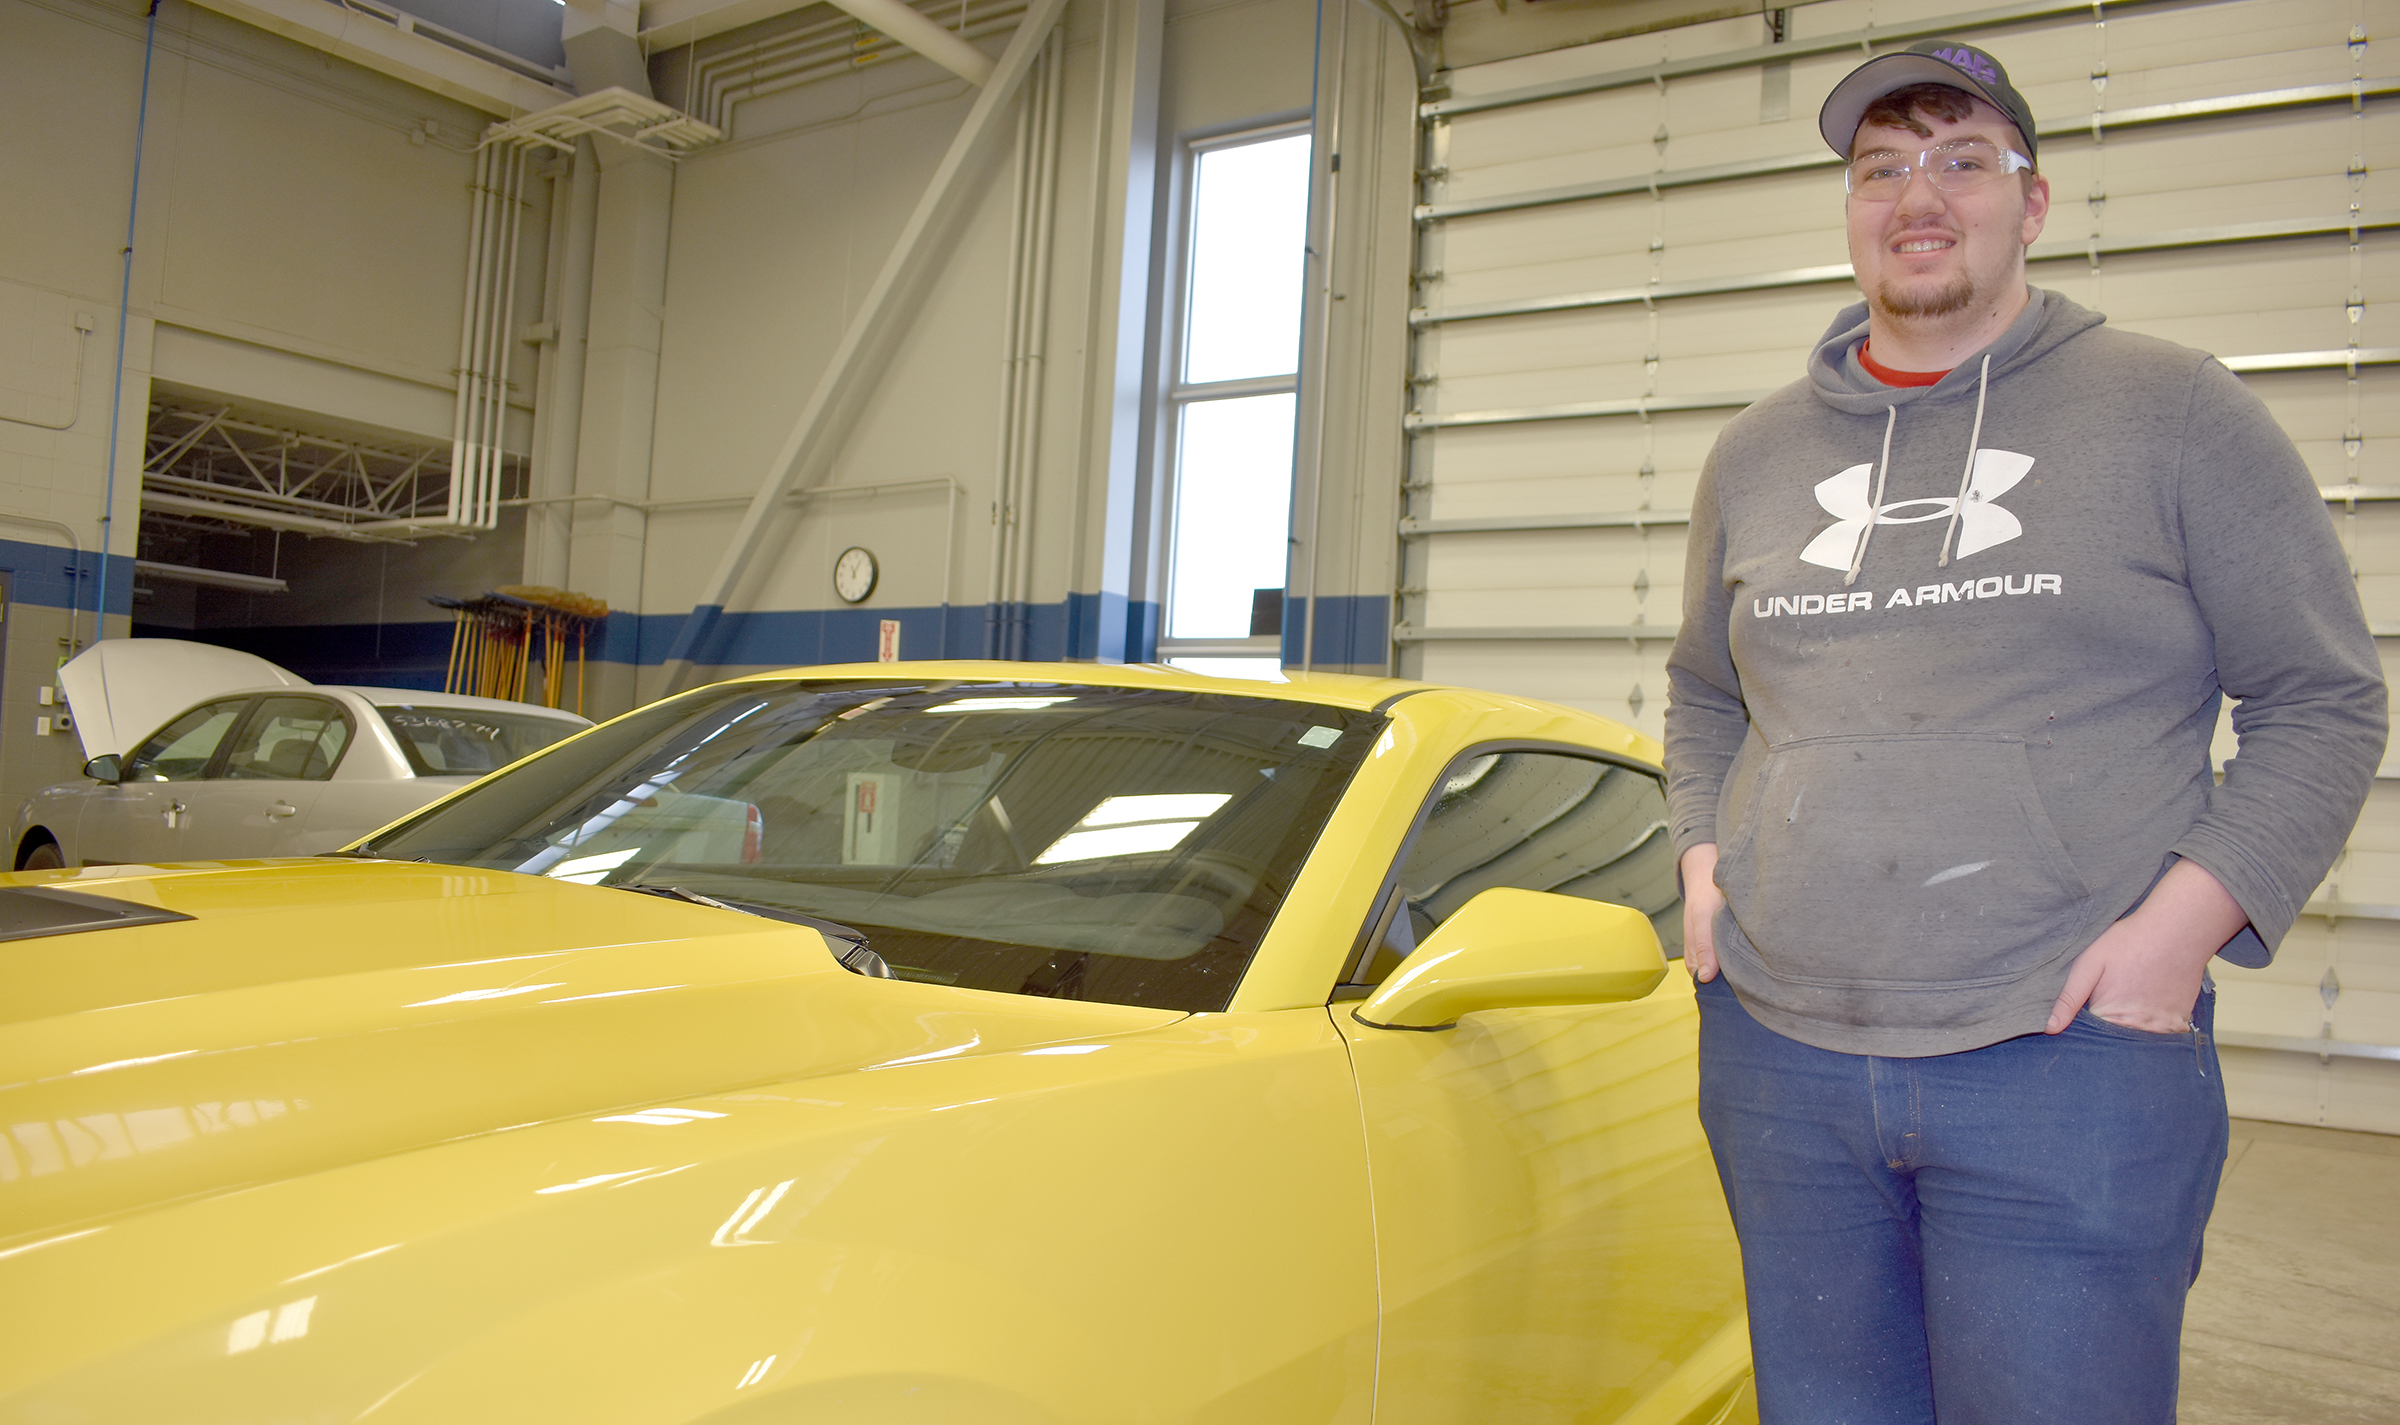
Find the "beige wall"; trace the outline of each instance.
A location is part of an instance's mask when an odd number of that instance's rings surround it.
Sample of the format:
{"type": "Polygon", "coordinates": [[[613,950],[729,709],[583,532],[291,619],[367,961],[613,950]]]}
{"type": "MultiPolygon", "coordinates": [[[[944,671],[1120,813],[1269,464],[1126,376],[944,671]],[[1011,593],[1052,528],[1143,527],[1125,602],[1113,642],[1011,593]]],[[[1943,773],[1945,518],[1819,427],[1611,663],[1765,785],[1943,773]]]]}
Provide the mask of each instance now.
{"type": "MultiPolygon", "coordinates": [[[[167,1],[158,18],[126,339],[110,576],[122,609],[139,520],[140,448],[154,369],[181,403],[231,402],[299,424],[326,417],[350,430],[446,441],[459,331],[473,143],[486,117],[451,101],[188,5],[167,1]]],[[[47,606],[32,565],[65,561],[19,545],[65,547],[65,535],[27,520],[64,523],[87,551],[96,548],[109,464],[106,428],[116,356],[118,296],[142,66],[144,6],[124,0],[0,0],[0,122],[15,139],[0,149],[0,187],[10,214],[0,225],[0,540],[18,541],[0,698],[0,803],[71,773],[82,757],[71,736],[36,737],[37,695],[64,649],[65,611],[47,606]]],[[[342,598],[286,597],[262,617],[298,624],[344,621],[383,564],[375,549],[285,537],[285,561],[317,568],[342,598]]],[[[547,188],[533,184],[519,322],[538,315],[547,188]]],[[[466,545],[441,541],[409,556],[439,586],[466,545]]],[[[160,589],[160,612],[173,621],[190,617],[188,590],[160,589]]],[[[534,348],[522,346],[513,378],[529,391],[534,348]]],[[[513,546],[502,560],[474,550],[466,563],[514,567],[513,546]]],[[[521,449],[527,422],[520,411],[511,428],[521,449]]],[[[486,545],[522,538],[505,528],[486,545]]]]}

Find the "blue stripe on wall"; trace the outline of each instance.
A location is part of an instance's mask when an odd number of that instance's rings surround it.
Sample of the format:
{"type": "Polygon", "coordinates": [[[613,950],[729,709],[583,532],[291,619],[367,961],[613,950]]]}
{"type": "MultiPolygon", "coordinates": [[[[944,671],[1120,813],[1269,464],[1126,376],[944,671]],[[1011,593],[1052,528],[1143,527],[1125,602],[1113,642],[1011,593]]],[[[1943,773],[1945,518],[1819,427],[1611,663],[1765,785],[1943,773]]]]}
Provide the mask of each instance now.
{"type": "MultiPolygon", "coordinates": [[[[16,601],[49,608],[91,610],[99,561],[97,550],[84,550],[79,557],[67,548],[0,538],[0,570],[10,575],[10,596],[16,601]]],[[[135,561],[125,557],[114,557],[108,562],[111,587],[107,610],[114,615],[131,613],[135,561]]]]}
{"type": "Polygon", "coordinates": [[[1356,665],[1384,666],[1389,658],[1392,599],[1388,596],[1325,596],[1312,600],[1287,600],[1281,653],[1286,665],[1299,665],[1303,656],[1302,619],[1298,613],[1313,606],[1315,634],[1312,663],[1318,668],[1356,665]]]}
{"type": "Polygon", "coordinates": [[[1145,661],[1155,656],[1158,611],[1154,604],[1130,602],[1115,594],[1073,594],[1061,603],[729,612],[713,611],[697,624],[685,614],[610,614],[599,657],[647,666],[683,657],[702,667],[748,667],[875,660],[882,620],[901,623],[901,654],[908,659],[985,657],[990,652],[1015,660],[1145,661]]]}

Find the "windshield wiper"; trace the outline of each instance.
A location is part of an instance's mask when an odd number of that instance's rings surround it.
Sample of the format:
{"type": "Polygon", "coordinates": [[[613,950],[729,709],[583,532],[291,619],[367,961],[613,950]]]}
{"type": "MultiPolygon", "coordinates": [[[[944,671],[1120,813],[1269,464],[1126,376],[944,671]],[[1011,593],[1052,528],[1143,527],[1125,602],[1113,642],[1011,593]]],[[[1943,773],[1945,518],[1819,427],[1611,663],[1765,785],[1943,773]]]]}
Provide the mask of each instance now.
{"type": "Polygon", "coordinates": [[[674,884],[635,881],[614,887],[799,925],[815,930],[831,941],[841,941],[844,945],[831,947],[842,966],[869,978],[897,978],[886,961],[869,947],[867,934],[857,928],[785,908],[757,902],[716,898],[674,884]]]}

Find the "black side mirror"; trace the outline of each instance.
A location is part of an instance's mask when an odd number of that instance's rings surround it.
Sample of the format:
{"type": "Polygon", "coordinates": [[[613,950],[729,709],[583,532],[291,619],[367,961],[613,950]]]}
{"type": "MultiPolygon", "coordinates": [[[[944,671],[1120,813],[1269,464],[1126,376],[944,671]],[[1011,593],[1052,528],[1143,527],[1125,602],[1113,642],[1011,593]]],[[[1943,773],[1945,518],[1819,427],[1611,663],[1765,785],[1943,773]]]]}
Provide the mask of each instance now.
{"type": "Polygon", "coordinates": [[[104,754],[87,762],[82,769],[83,775],[96,781],[114,784],[121,781],[121,764],[118,754],[104,754]]]}

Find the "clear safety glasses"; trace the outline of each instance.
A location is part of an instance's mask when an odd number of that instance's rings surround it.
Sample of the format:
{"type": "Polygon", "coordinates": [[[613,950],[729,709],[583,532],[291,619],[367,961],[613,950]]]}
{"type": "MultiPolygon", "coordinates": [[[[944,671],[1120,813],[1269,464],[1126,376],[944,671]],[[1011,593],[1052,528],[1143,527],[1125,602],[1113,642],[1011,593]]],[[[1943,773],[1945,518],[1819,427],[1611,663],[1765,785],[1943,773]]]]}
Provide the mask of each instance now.
{"type": "Polygon", "coordinates": [[[1845,171],[1846,191],[1854,197],[1883,202],[1897,198],[1906,188],[1915,172],[1923,171],[1937,189],[1953,194],[1978,189],[2008,174],[2033,169],[2027,157],[1982,140],[1960,140],[1925,149],[1911,162],[1908,156],[1888,148],[1854,157],[1845,171]]]}

